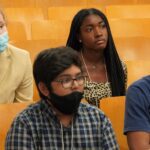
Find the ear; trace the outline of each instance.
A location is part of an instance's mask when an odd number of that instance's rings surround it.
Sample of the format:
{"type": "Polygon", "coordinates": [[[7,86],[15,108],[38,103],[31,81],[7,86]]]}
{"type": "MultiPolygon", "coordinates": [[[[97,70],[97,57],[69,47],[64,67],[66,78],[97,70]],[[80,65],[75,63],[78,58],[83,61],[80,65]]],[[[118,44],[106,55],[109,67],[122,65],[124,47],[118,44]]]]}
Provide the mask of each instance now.
{"type": "Polygon", "coordinates": [[[43,82],[39,82],[38,87],[40,91],[44,96],[48,97],[49,95],[49,91],[46,86],[43,82]]]}
{"type": "Polygon", "coordinates": [[[77,36],[77,38],[80,44],[81,43],[82,43],[81,37],[79,33],[77,36]]]}
{"type": "Polygon", "coordinates": [[[79,39],[79,43],[82,43],[82,41],[83,40],[79,39]]]}

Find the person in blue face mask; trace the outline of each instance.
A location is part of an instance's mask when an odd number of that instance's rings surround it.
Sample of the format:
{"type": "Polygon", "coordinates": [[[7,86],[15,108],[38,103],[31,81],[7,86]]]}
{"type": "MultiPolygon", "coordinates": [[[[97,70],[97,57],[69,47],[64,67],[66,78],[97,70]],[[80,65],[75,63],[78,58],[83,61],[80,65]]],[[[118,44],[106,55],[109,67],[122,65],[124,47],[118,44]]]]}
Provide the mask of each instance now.
{"type": "Polygon", "coordinates": [[[7,42],[9,42],[9,36],[6,25],[5,17],[2,11],[0,9],[0,104],[3,103],[23,102],[29,101],[32,100],[33,92],[33,83],[32,70],[32,66],[29,54],[28,52],[19,48],[15,47],[7,42]]]}
{"type": "Polygon", "coordinates": [[[83,74],[82,66],[81,61],[77,52],[71,48],[67,47],[59,47],[45,50],[40,53],[37,57],[34,63],[33,67],[33,71],[36,84],[38,88],[39,93],[41,100],[27,108],[15,119],[7,135],[5,150],[13,150],[11,149],[19,150],[23,149],[36,150],[103,150],[118,150],[119,148],[113,131],[112,126],[109,120],[101,110],[95,107],[88,104],[80,103],[83,95],[84,81],[85,83],[86,78],[83,74]]]}
{"type": "Polygon", "coordinates": [[[8,34],[9,33],[5,32],[1,34],[0,37],[0,54],[2,52],[7,48],[8,44],[8,34]]]}

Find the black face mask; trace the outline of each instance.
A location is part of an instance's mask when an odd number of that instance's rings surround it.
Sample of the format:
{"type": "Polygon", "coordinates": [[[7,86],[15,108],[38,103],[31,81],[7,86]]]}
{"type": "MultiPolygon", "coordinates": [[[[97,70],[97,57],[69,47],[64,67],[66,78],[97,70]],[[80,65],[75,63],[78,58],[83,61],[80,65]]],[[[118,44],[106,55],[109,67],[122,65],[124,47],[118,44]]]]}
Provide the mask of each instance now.
{"type": "Polygon", "coordinates": [[[59,96],[53,93],[50,94],[50,101],[54,107],[64,114],[68,114],[66,115],[72,114],[76,112],[77,112],[80,102],[83,97],[83,93],[79,92],[75,91],[77,92],[71,92],[73,93],[63,96],[59,96]]]}

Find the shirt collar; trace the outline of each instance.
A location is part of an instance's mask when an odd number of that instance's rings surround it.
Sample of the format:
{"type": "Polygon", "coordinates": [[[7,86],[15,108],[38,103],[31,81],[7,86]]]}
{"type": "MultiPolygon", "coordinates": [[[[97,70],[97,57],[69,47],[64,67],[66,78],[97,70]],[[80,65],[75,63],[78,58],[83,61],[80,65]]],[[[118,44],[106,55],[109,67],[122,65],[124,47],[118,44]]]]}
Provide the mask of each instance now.
{"type": "MultiPolygon", "coordinates": [[[[44,116],[45,114],[47,118],[51,120],[52,119],[58,123],[60,126],[60,123],[58,119],[57,120],[57,116],[50,103],[47,103],[49,102],[45,99],[42,99],[41,102],[41,109],[43,113],[44,111],[44,116]]],[[[77,115],[79,118],[79,116],[81,109],[81,105],[83,104],[80,103],[78,110],[74,115],[74,117],[73,121],[75,122],[77,115]]]]}

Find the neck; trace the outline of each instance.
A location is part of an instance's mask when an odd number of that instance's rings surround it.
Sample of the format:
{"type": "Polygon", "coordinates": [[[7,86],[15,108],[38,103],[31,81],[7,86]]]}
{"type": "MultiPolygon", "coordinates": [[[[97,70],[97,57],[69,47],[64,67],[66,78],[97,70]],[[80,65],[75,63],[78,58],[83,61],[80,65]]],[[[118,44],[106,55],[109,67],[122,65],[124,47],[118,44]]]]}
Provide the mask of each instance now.
{"type": "MultiPolygon", "coordinates": [[[[106,79],[108,82],[107,73],[105,62],[105,60],[103,55],[96,56],[95,54],[93,55],[89,56],[88,54],[86,59],[84,54],[84,57],[83,54],[82,50],[81,52],[81,56],[83,63],[85,67],[85,69],[89,78],[90,81],[92,81],[92,79],[90,75],[90,72],[92,72],[94,73],[94,71],[97,75],[96,71],[98,70],[102,70],[99,72],[104,72],[105,70],[106,77],[105,81],[106,79]],[[91,57],[94,57],[91,59],[95,59],[95,61],[89,61],[91,57]],[[95,55],[95,58],[94,56],[95,55]],[[88,59],[89,57],[89,60],[88,59]]],[[[99,80],[95,80],[98,81],[99,83],[99,80]]],[[[83,53],[85,54],[87,53],[83,53]]]]}
{"type": "Polygon", "coordinates": [[[62,125],[66,127],[69,126],[72,121],[74,114],[68,115],[62,113],[53,106],[50,101],[46,101],[51,105],[53,111],[62,125]]]}
{"type": "Polygon", "coordinates": [[[98,64],[96,63],[100,64],[104,64],[104,57],[103,52],[92,50],[85,50],[81,51],[81,52],[83,56],[85,61],[90,64],[98,64]]]}
{"type": "Polygon", "coordinates": [[[59,121],[60,121],[63,126],[68,127],[71,123],[73,118],[73,114],[69,115],[62,114],[62,113],[58,111],[54,111],[56,112],[56,115],[59,121]]]}

